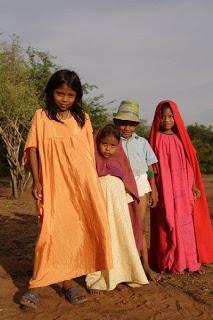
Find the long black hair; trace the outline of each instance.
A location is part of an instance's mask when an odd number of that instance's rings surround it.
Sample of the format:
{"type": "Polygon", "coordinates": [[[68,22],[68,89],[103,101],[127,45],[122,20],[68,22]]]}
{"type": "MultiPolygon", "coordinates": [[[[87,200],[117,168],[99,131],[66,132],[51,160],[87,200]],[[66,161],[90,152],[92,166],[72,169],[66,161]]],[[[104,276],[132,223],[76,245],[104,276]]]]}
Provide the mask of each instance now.
{"type": "Polygon", "coordinates": [[[57,117],[58,112],[60,111],[54,101],[53,94],[54,90],[65,84],[69,87],[76,92],[76,98],[72,106],[69,111],[77,122],[80,127],[83,127],[85,123],[85,113],[82,107],[82,101],[83,91],[82,87],[81,82],[78,75],[73,71],[68,70],[64,69],[56,72],[51,76],[46,86],[45,91],[46,101],[46,105],[44,109],[47,110],[48,116],[51,120],[60,121],[57,117]]]}

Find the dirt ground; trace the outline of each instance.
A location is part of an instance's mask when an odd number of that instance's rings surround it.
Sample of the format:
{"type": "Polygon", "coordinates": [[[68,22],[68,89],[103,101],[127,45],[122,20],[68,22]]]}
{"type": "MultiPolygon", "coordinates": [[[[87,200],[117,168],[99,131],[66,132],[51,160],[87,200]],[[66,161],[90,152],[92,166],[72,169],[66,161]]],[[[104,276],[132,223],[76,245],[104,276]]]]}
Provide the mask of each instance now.
{"type": "MultiPolygon", "coordinates": [[[[9,199],[9,186],[8,179],[0,179],[0,219],[1,223],[0,228],[0,319],[5,320],[26,320],[36,319],[41,320],[141,320],[176,320],[213,319],[213,264],[204,266],[205,274],[201,275],[195,274],[168,275],[163,277],[159,284],[151,283],[140,288],[132,289],[124,286],[122,291],[115,290],[112,292],[105,293],[100,296],[92,296],[88,294],[88,302],[81,305],[71,305],[61,297],[60,284],[40,289],[40,302],[36,311],[26,310],[20,309],[18,302],[21,295],[26,289],[32,270],[32,264],[34,244],[37,234],[37,219],[34,213],[33,202],[30,195],[26,193],[22,199],[16,201],[9,199]]],[[[213,218],[213,176],[204,177],[210,209],[213,218]]],[[[76,285],[86,292],[84,285],[84,278],[76,279],[76,285]]],[[[147,227],[147,236],[149,236],[148,231],[147,227]]]]}

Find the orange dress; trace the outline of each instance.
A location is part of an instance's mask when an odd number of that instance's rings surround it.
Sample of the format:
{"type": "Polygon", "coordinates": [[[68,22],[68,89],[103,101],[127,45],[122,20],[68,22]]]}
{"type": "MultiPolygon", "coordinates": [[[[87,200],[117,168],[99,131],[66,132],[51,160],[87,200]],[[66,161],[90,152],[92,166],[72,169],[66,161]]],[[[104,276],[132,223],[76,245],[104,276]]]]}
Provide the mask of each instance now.
{"type": "Polygon", "coordinates": [[[87,114],[84,128],[79,127],[74,118],[69,118],[61,123],[49,119],[43,109],[38,109],[35,114],[25,147],[25,162],[29,162],[29,151],[31,147],[37,148],[39,155],[39,176],[42,187],[43,199],[39,205],[39,209],[42,216],[40,233],[36,245],[33,277],[30,282],[30,288],[45,286],[97,271],[111,268],[111,247],[107,214],[101,187],[96,171],[95,165],[93,140],[91,123],[87,114]]]}

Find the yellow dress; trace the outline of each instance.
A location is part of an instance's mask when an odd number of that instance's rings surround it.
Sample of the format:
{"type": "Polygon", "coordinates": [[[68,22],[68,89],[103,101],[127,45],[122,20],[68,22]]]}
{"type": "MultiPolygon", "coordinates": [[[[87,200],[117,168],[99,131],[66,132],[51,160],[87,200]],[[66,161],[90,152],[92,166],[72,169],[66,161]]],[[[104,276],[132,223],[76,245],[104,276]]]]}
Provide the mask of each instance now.
{"type": "Polygon", "coordinates": [[[124,185],[121,179],[114,176],[107,175],[99,178],[101,182],[102,187],[107,205],[107,209],[109,221],[112,245],[113,269],[100,271],[87,275],[86,279],[87,289],[106,290],[112,290],[120,283],[124,282],[133,287],[137,287],[148,283],[148,281],[141,263],[137,248],[136,247],[129,211],[127,202],[131,202],[130,197],[127,197],[124,185]]]}
{"type": "Polygon", "coordinates": [[[86,122],[83,128],[79,127],[73,116],[62,123],[57,122],[48,118],[45,111],[38,109],[35,114],[25,147],[25,162],[29,162],[29,150],[32,146],[38,149],[39,157],[39,174],[42,187],[43,199],[39,205],[42,218],[41,227],[35,250],[35,259],[33,276],[30,282],[31,288],[44,286],[70,279],[99,270],[111,268],[111,245],[106,208],[99,180],[97,175],[95,166],[92,128],[88,115],[86,115],[86,122]]]}

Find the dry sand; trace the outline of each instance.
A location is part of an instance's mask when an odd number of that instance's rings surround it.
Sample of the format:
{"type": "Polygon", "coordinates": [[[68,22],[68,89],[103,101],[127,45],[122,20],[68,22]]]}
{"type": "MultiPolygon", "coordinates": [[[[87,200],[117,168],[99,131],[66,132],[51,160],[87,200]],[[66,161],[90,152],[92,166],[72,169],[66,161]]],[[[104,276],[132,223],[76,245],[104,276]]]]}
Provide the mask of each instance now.
{"type": "MultiPolygon", "coordinates": [[[[36,319],[41,320],[119,320],[176,320],[213,319],[213,265],[204,266],[205,271],[204,275],[193,274],[169,275],[164,276],[159,284],[151,283],[135,290],[124,286],[122,291],[115,290],[112,292],[107,292],[100,296],[92,296],[88,294],[88,300],[85,304],[79,305],[71,305],[61,296],[60,289],[60,284],[40,289],[40,302],[36,311],[28,310],[22,311],[19,306],[18,301],[21,295],[26,289],[32,270],[33,249],[37,233],[37,219],[34,214],[33,203],[31,196],[27,194],[19,200],[10,200],[8,197],[9,191],[7,178],[0,181],[0,260],[0,319],[5,320],[26,320],[36,319]]],[[[211,213],[213,208],[213,177],[205,177],[208,200],[211,213]]],[[[84,285],[84,278],[76,279],[75,284],[86,292],[84,285]]],[[[148,231],[147,227],[147,237],[149,237],[148,231]]]]}

